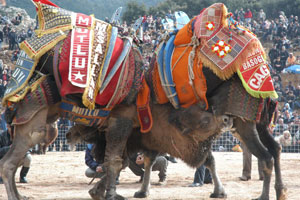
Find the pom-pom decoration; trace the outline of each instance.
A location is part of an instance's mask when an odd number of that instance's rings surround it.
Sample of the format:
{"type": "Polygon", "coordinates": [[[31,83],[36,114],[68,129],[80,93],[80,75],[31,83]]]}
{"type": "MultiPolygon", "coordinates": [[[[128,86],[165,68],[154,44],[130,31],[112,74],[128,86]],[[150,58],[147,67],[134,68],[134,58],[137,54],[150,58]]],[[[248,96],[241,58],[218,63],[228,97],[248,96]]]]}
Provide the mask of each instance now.
{"type": "Polygon", "coordinates": [[[215,26],[214,22],[210,21],[206,22],[206,26],[205,24],[206,29],[210,31],[214,30],[215,26]]]}
{"type": "Polygon", "coordinates": [[[211,48],[214,53],[215,53],[221,58],[225,57],[227,54],[231,52],[231,48],[233,48],[223,40],[220,40],[215,43],[217,44],[212,45],[212,47],[211,48]]]}

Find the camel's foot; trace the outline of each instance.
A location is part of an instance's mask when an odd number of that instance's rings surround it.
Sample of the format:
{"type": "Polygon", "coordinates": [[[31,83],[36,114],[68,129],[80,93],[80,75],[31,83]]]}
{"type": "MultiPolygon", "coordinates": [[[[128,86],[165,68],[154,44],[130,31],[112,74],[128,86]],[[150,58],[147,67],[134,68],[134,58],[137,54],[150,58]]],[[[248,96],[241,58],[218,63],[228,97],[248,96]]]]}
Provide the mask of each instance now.
{"type": "Polygon", "coordinates": [[[163,180],[165,181],[160,181],[156,183],[154,183],[154,185],[163,186],[167,184],[167,180],[163,180]]]}
{"type": "Polygon", "coordinates": [[[224,192],[220,192],[222,193],[212,193],[210,196],[210,198],[226,198],[227,196],[228,195],[224,192]]]}
{"type": "Polygon", "coordinates": [[[137,191],[136,193],[135,191],[134,198],[144,198],[148,197],[149,193],[147,190],[147,192],[143,191],[137,191]]]}
{"type": "Polygon", "coordinates": [[[106,195],[106,198],[104,199],[109,200],[126,200],[128,199],[120,195],[117,194],[112,196],[110,195],[106,195]]]}
{"type": "Polygon", "coordinates": [[[283,185],[276,186],[275,184],[275,187],[277,200],[284,200],[288,199],[287,190],[287,188],[283,185]]]}
{"type": "Polygon", "coordinates": [[[259,198],[253,199],[251,200],[269,200],[269,197],[267,196],[260,196],[259,198]]]}
{"type": "Polygon", "coordinates": [[[105,199],[103,195],[100,194],[96,188],[93,188],[89,190],[89,194],[93,200],[104,200],[105,199]]]}
{"type": "Polygon", "coordinates": [[[30,200],[30,198],[25,196],[19,195],[19,199],[22,200],[30,200]]]}

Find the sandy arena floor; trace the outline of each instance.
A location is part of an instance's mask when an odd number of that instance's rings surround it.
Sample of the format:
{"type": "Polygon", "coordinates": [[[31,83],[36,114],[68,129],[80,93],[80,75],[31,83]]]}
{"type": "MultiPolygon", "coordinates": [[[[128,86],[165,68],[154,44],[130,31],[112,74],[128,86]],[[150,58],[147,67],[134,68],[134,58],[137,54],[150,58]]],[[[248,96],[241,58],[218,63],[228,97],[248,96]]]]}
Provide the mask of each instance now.
{"type": "MultiPolygon", "coordinates": [[[[17,184],[20,193],[35,200],[89,200],[88,190],[93,186],[87,184],[91,181],[84,174],[86,167],[84,163],[84,152],[49,152],[45,155],[34,155],[32,166],[28,175],[29,184],[17,184]]],[[[159,200],[163,199],[178,200],[182,199],[186,200],[191,199],[209,199],[209,196],[213,189],[213,184],[205,185],[203,187],[191,188],[187,187],[193,180],[194,170],[179,160],[178,164],[169,163],[167,182],[166,186],[158,186],[154,184],[158,181],[157,171],[153,173],[152,176],[150,195],[147,199],[159,200]]],[[[215,154],[217,165],[217,170],[226,190],[229,200],[247,200],[258,197],[262,188],[262,182],[258,180],[257,165],[257,160],[253,159],[252,181],[242,182],[237,179],[241,175],[242,165],[242,153],[223,153],[216,152],[215,154]]],[[[300,166],[300,154],[282,154],[282,173],[284,181],[288,189],[288,200],[299,200],[300,182],[300,176],[299,172],[300,166]]],[[[118,187],[118,193],[130,199],[134,199],[133,195],[141,185],[135,182],[139,180],[128,168],[121,172],[120,183],[118,187]]],[[[4,185],[0,185],[0,200],[7,199],[6,193],[4,185]]],[[[270,192],[270,200],[275,199],[274,180],[273,174],[270,192]]],[[[19,178],[19,169],[16,178],[17,182],[19,178]]]]}

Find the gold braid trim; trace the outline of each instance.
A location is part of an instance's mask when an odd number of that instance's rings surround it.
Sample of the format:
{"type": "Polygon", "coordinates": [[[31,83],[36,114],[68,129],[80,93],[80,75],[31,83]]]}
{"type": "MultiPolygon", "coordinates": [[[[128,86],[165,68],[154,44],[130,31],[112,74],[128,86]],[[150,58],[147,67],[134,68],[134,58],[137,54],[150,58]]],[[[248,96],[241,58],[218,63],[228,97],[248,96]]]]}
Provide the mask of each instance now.
{"type": "Polygon", "coordinates": [[[41,55],[42,56],[55,46],[59,42],[63,40],[67,37],[67,34],[66,34],[62,32],[62,35],[56,38],[49,43],[44,46],[39,52],[33,52],[33,50],[27,45],[26,40],[21,43],[20,45],[20,49],[22,49],[31,59],[36,60],[40,59],[41,55]]]}
{"type": "Polygon", "coordinates": [[[38,36],[42,36],[46,34],[53,33],[55,33],[61,30],[61,31],[65,31],[73,29],[73,27],[71,23],[67,25],[62,25],[62,26],[49,29],[45,30],[45,20],[41,4],[40,2],[37,2],[37,7],[38,11],[37,11],[39,27],[35,32],[38,36]]]}
{"type": "Polygon", "coordinates": [[[31,92],[35,91],[40,83],[46,79],[46,76],[43,76],[34,83],[30,86],[28,86],[23,90],[25,90],[23,94],[20,96],[11,96],[8,98],[7,99],[8,101],[15,102],[15,103],[20,101],[24,99],[23,98],[27,95],[27,93],[31,91],[31,92]]]}
{"type": "MultiPolygon", "coordinates": [[[[26,88],[26,84],[27,85],[35,70],[35,68],[37,65],[39,61],[40,60],[35,60],[34,64],[28,76],[26,81],[18,88],[12,92],[3,97],[2,101],[2,105],[5,106],[6,106],[6,104],[9,99],[9,98],[13,96],[19,92],[25,87],[25,92],[23,93],[27,93],[29,91],[30,87],[28,85],[26,88]]],[[[20,98],[18,101],[21,100],[20,98]]]]}

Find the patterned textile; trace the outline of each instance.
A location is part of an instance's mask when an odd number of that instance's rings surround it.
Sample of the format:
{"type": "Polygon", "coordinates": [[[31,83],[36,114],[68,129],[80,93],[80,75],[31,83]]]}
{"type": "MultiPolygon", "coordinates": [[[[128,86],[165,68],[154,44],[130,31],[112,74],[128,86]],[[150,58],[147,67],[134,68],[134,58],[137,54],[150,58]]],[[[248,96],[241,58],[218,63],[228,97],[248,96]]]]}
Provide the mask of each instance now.
{"type": "Polygon", "coordinates": [[[31,87],[31,84],[41,77],[40,75],[36,74],[34,76],[34,71],[37,64],[37,61],[35,61],[29,58],[24,51],[21,51],[15,66],[15,68],[12,74],[11,80],[9,82],[5,91],[3,101],[2,99],[2,104],[5,106],[8,100],[9,101],[16,102],[20,100],[24,97],[31,87]]]}
{"type": "MultiPolygon", "coordinates": [[[[97,56],[103,54],[102,46],[98,49],[99,53],[95,54],[95,48],[96,50],[95,44],[93,44],[95,36],[98,32],[99,26],[97,22],[97,28],[95,32],[94,29],[96,27],[92,27],[94,23],[94,17],[88,16],[82,14],[76,13],[76,22],[75,20],[76,27],[72,31],[71,40],[70,63],[69,75],[68,79],[75,86],[84,88],[87,86],[88,74],[90,74],[91,66],[95,64],[93,63],[99,60],[95,59],[92,60],[92,54],[97,56]]],[[[104,26],[104,30],[99,31],[104,32],[103,36],[107,34],[104,26]]],[[[102,43],[106,42],[106,38],[102,38],[102,43]]],[[[104,24],[107,26],[107,23],[104,24]]]]}
{"type": "Polygon", "coordinates": [[[254,34],[244,27],[240,26],[237,22],[232,19],[232,14],[227,14],[227,8],[221,3],[217,3],[205,9],[200,14],[195,20],[193,28],[195,35],[201,42],[200,46],[201,46],[200,50],[197,55],[199,60],[203,61],[203,65],[209,68],[220,78],[224,80],[231,78],[237,72],[246,90],[255,97],[264,97],[262,98],[271,97],[276,98],[277,96],[272,83],[268,68],[266,67],[265,54],[264,50],[260,42],[254,34]],[[258,57],[261,62],[252,64],[253,61],[258,62],[258,57]],[[244,67],[246,63],[248,66],[251,61],[250,67],[244,67]],[[251,85],[255,80],[256,84],[251,85]],[[260,55],[256,55],[258,51],[260,55]],[[261,83],[259,87],[257,83],[261,83]]]}
{"type": "Polygon", "coordinates": [[[38,9],[38,16],[39,26],[38,30],[36,30],[37,35],[42,35],[50,33],[58,32],[59,30],[64,31],[73,29],[72,24],[72,17],[76,14],[72,12],[58,7],[54,7],[46,4],[37,3],[38,9]]]}
{"type": "Polygon", "coordinates": [[[175,87],[175,85],[173,79],[171,64],[171,59],[174,48],[174,45],[175,35],[171,35],[168,41],[162,43],[160,46],[162,46],[158,54],[158,61],[157,59],[158,65],[158,70],[163,89],[169,101],[173,106],[175,109],[179,108],[179,101],[175,87]]]}
{"type": "Polygon", "coordinates": [[[253,96],[258,98],[260,97],[264,98],[269,97],[278,98],[278,96],[274,88],[272,79],[271,77],[269,68],[265,62],[263,58],[262,53],[260,50],[258,50],[252,54],[249,54],[247,60],[238,70],[238,74],[242,82],[244,87],[248,93],[249,93],[253,96]]]}
{"type": "MultiPolygon", "coordinates": [[[[191,41],[191,23],[184,27],[178,32],[174,41],[175,46],[170,57],[170,69],[174,83],[171,85],[169,81],[167,85],[164,83],[159,73],[159,67],[157,63],[159,62],[159,58],[157,58],[157,62],[151,65],[155,65],[152,71],[152,85],[155,95],[157,102],[161,104],[167,103],[169,100],[165,91],[163,88],[163,84],[166,87],[174,87],[179,100],[180,106],[185,108],[190,106],[200,101],[202,101],[208,106],[206,98],[206,80],[202,72],[202,64],[198,57],[195,57],[192,68],[194,76],[191,78],[191,72],[189,72],[189,56],[193,48],[192,46],[188,45],[191,41]]],[[[195,51],[199,51],[199,46],[195,51]]],[[[163,51],[160,48],[158,51],[159,52],[163,51]]],[[[167,65],[162,66],[167,68],[167,65]]]]}
{"type": "MultiPolygon", "coordinates": [[[[134,75],[131,87],[130,86],[130,90],[126,96],[124,100],[126,103],[130,103],[135,101],[137,93],[141,89],[142,85],[142,81],[144,77],[143,58],[138,48],[135,46],[132,50],[132,52],[133,56],[130,56],[130,66],[135,66],[134,73],[134,75]]],[[[127,87],[129,88],[129,84],[127,87]]]]}
{"type": "Polygon", "coordinates": [[[111,106],[110,107],[118,104],[121,103],[128,94],[131,88],[134,78],[135,66],[135,62],[134,58],[133,51],[130,51],[128,58],[124,61],[123,72],[121,70],[121,73],[118,82],[120,83],[118,83],[113,96],[112,97],[112,98],[107,106],[111,106]]]}
{"type": "Polygon", "coordinates": [[[227,109],[226,110],[228,114],[232,114],[239,117],[254,121],[259,121],[260,119],[261,114],[263,106],[263,99],[261,98],[255,98],[250,95],[247,92],[240,83],[238,85],[236,82],[232,82],[228,95],[228,97],[227,102],[223,105],[227,105],[227,109]]]}
{"type": "Polygon", "coordinates": [[[48,51],[53,48],[56,44],[67,37],[68,33],[68,31],[64,32],[60,31],[57,32],[48,34],[44,34],[43,36],[34,35],[30,38],[28,38],[20,44],[20,48],[26,52],[29,57],[35,60],[37,60],[48,51]]]}
{"type": "Polygon", "coordinates": [[[139,91],[137,97],[136,103],[137,107],[138,118],[141,126],[140,131],[143,133],[149,132],[151,130],[153,123],[151,111],[149,104],[150,100],[150,89],[145,79],[143,79],[142,83],[142,87],[139,91]]]}
{"type": "Polygon", "coordinates": [[[37,82],[36,81],[36,85],[35,89],[30,91],[19,103],[18,101],[18,107],[17,111],[16,116],[13,121],[13,124],[24,124],[31,120],[34,115],[43,108],[47,106],[48,105],[52,105],[60,101],[60,97],[59,97],[55,83],[50,77],[44,77],[43,81],[37,82]]]}
{"type": "MultiPolygon", "coordinates": [[[[142,59],[141,55],[139,51],[135,49],[130,51],[128,56],[126,58],[126,53],[123,53],[125,55],[123,59],[118,59],[122,53],[124,49],[123,40],[117,37],[115,44],[112,55],[109,65],[107,73],[105,77],[104,82],[111,76],[111,78],[109,82],[105,88],[100,94],[98,93],[96,97],[96,104],[103,106],[109,107],[109,108],[121,102],[128,94],[137,93],[137,91],[140,87],[142,78],[141,77],[143,73],[137,75],[137,70],[141,73],[142,65],[142,59]],[[136,86],[136,89],[131,89],[136,86]],[[122,62],[124,58],[126,61],[122,62]],[[137,59],[139,62],[135,63],[137,59]],[[112,70],[117,69],[115,72],[112,70]]],[[[84,89],[75,86],[70,83],[68,79],[69,69],[69,54],[71,43],[71,38],[70,34],[64,42],[61,53],[60,57],[59,70],[62,80],[62,85],[60,93],[62,97],[66,97],[73,94],[83,94],[84,89]]],[[[131,46],[131,44],[127,47],[129,51],[131,46]]]]}
{"type": "Polygon", "coordinates": [[[195,27],[197,27],[197,29],[195,29],[195,34],[196,34],[198,38],[209,38],[215,33],[222,27],[227,14],[227,8],[221,3],[215,3],[201,12],[197,17],[197,18],[195,22],[195,27]],[[210,22],[213,25],[211,29],[207,27],[210,22]]]}
{"type": "Polygon", "coordinates": [[[87,126],[94,126],[96,127],[101,125],[109,115],[110,113],[110,109],[105,109],[107,108],[101,109],[93,109],[91,110],[87,108],[78,107],[75,103],[64,100],[63,100],[61,104],[60,105],[60,111],[61,117],[66,118],[79,124],[81,124],[87,126]]]}
{"type": "Polygon", "coordinates": [[[205,45],[203,45],[201,49],[201,53],[207,57],[221,72],[229,73],[229,78],[235,72],[236,72],[238,68],[232,69],[231,68],[236,61],[239,56],[245,56],[244,53],[248,54],[249,52],[247,49],[249,43],[254,42],[260,42],[254,36],[247,32],[247,33],[240,35],[234,32],[232,32],[232,40],[227,43],[231,46],[231,50],[226,56],[222,57],[218,56],[218,54],[212,51],[212,46],[216,44],[219,41],[228,41],[229,37],[229,29],[225,27],[223,27],[211,38],[209,39],[205,45]],[[230,73],[228,72],[226,71],[230,71],[230,73]]]}
{"type": "Polygon", "coordinates": [[[228,14],[227,9],[223,3],[216,3],[202,11],[199,16],[196,17],[193,23],[193,28],[195,36],[201,41],[201,48],[197,55],[206,67],[212,69],[217,76],[224,80],[229,79],[239,69],[240,65],[246,61],[248,54],[256,51],[256,49],[264,50],[256,36],[245,28],[241,26],[231,18],[231,14],[228,14]]]}
{"type": "Polygon", "coordinates": [[[102,73],[105,60],[110,42],[111,34],[111,25],[105,22],[98,20],[96,20],[96,24],[94,30],[92,30],[93,46],[92,45],[91,60],[87,62],[89,62],[88,69],[89,67],[90,71],[86,87],[83,96],[83,104],[89,108],[92,109],[95,107],[95,103],[96,97],[102,84],[100,81],[100,78],[102,73]]]}

